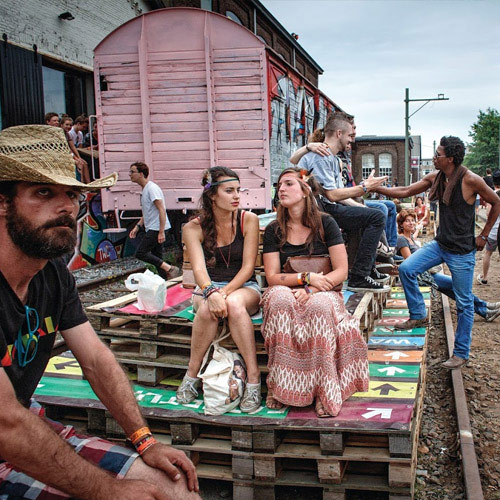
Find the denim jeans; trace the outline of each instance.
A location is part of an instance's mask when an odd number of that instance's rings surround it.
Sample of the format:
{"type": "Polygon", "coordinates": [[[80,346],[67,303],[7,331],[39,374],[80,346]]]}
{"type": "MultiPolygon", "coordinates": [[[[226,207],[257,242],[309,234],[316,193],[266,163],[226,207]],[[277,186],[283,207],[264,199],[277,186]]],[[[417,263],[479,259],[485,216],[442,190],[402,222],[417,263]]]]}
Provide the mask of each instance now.
{"type": "Polygon", "coordinates": [[[385,230],[388,243],[390,246],[395,247],[397,242],[397,225],[396,221],[397,213],[396,207],[393,201],[389,200],[365,200],[365,205],[371,208],[375,208],[381,210],[385,214],[386,218],[386,223],[385,230]]]}
{"type": "Polygon", "coordinates": [[[434,240],[414,253],[399,266],[399,274],[405,293],[411,319],[421,319],[426,317],[426,310],[423,298],[417,283],[417,275],[432,267],[445,262],[448,266],[451,273],[452,287],[455,297],[457,313],[457,325],[455,336],[454,355],[463,359],[468,359],[474,318],[474,304],[472,288],[475,259],[475,250],[467,254],[453,254],[442,249],[438,243],[434,240]]]}
{"type": "MultiPolygon", "coordinates": [[[[454,291],[453,290],[452,278],[450,276],[440,273],[435,273],[433,277],[438,287],[438,291],[446,295],[453,300],[456,300],[454,291]]],[[[474,312],[480,316],[484,318],[488,310],[486,302],[473,294],[474,308],[474,312]]]]}
{"type": "Polygon", "coordinates": [[[370,275],[375,262],[377,245],[384,230],[385,224],[385,217],[380,210],[358,206],[348,206],[337,203],[323,203],[323,209],[333,217],[341,229],[347,232],[362,229],[362,235],[350,275],[358,277],[365,277],[370,275]]]}

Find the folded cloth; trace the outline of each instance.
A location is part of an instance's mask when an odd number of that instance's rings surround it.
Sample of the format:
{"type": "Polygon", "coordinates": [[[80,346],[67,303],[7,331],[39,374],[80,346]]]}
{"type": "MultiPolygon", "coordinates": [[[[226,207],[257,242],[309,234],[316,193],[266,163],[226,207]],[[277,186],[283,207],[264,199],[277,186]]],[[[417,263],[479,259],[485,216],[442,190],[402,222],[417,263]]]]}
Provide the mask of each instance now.
{"type": "Polygon", "coordinates": [[[438,172],[430,189],[429,198],[430,202],[435,200],[442,202],[448,206],[450,202],[451,196],[457,184],[468,170],[467,168],[462,165],[455,169],[446,186],[446,177],[443,171],[438,172]]]}

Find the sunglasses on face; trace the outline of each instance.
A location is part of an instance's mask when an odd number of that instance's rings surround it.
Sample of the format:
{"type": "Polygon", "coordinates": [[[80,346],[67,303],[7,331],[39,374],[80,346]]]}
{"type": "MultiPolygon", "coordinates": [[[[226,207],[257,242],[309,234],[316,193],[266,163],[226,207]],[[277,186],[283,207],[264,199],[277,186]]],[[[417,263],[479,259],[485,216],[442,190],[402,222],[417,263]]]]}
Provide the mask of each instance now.
{"type": "Polygon", "coordinates": [[[35,335],[39,327],[39,318],[38,313],[35,309],[28,306],[24,306],[25,310],[27,329],[27,333],[22,334],[23,324],[19,329],[17,338],[14,343],[17,353],[18,365],[23,368],[29,364],[34,358],[37,352],[38,346],[39,335],[35,335]]]}

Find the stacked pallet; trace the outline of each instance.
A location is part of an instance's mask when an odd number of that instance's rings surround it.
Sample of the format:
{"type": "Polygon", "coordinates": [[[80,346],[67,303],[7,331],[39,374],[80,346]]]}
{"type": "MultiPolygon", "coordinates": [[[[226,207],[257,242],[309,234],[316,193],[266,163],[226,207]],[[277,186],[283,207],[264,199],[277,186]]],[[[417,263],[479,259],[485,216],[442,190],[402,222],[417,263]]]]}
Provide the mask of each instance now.
{"type": "MultiPolygon", "coordinates": [[[[393,287],[390,297],[352,296],[347,300],[369,335],[370,388],[366,393],[356,393],[346,402],[336,418],[318,419],[312,408],[273,410],[263,408],[253,416],[236,411],[219,417],[204,416],[202,398],[184,407],[175,401],[175,388],[187,366],[192,315],[185,311],[176,316],[153,316],[125,312],[137,298],[134,294],[88,308],[88,316],[99,335],[109,343],[120,361],[129,369],[137,399],[149,424],[160,440],[181,447],[196,462],[199,477],[231,482],[236,499],[274,499],[280,489],[292,487],[319,490],[324,500],[345,499],[354,491],[378,491],[392,500],[412,498],[418,436],[425,383],[426,328],[397,332],[392,326],[409,318],[402,290],[393,287]]],[[[81,428],[119,439],[124,437],[120,428],[92,392],[71,354],[53,359],[37,391],[37,398],[49,407],[51,416],[77,422],[81,428]]],[[[259,364],[265,374],[267,361],[260,330],[260,322],[256,318],[255,325],[259,364]]],[[[169,296],[176,297],[174,282],[169,290],[169,296]]],[[[428,304],[430,300],[428,290],[423,290],[428,304]]]]}

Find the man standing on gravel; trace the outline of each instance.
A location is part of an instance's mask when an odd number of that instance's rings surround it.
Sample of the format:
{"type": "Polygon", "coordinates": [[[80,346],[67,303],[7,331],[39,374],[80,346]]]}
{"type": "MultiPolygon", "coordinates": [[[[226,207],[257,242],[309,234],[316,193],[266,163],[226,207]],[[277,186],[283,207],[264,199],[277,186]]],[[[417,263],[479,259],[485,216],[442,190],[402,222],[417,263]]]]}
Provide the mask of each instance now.
{"type": "Polygon", "coordinates": [[[73,278],[60,257],[74,248],[76,240],[76,219],[82,189],[111,188],[116,182],[116,173],[85,185],[74,178],[74,163],[62,129],[43,125],[29,125],[8,128],[0,132],[0,300],[2,304],[0,317],[0,498],[59,500],[74,498],[85,500],[199,500],[196,472],[192,463],[183,452],[157,442],[146,425],[126,375],[107,346],[99,339],[84,313],[73,278]],[[128,436],[136,450],[123,447],[99,438],[76,434],[76,430],[45,418],[43,410],[32,397],[49,361],[56,334],[59,330],[81,367],[84,375],[99,398],[128,436]]]}
{"type": "Polygon", "coordinates": [[[433,160],[436,170],[410,186],[389,188],[378,187],[373,190],[384,195],[396,198],[405,198],[425,191],[430,188],[429,199],[439,201],[440,222],[436,238],[413,254],[400,265],[399,274],[404,289],[411,319],[394,327],[398,329],[409,329],[427,325],[427,314],[424,301],[417,282],[417,276],[427,270],[444,262],[448,265],[453,281],[453,290],[456,297],[457,323],[453,356],[441,365],[449,369],[459,368],[468,362],[474,316],[474,307],[472,289],[476,250],[481,251],[485,245],[490,231],[500,212],[500,199],[491,188],[487,186],[483,179],[462,165],[465,149],[463,142],[457,137],[449,136],[441,139],[433,160]],[[483,230],[475,238],[475,201],[478,194],[492,206],[483,230]]]}
{"type": "Polygon", "coordinates": [[[182,273],[180,269],[163,261],[162,251],[165,240],[165,231],[170,229],[170,223],[166,213],[164,195],[160,187],[153,182],[148,180],[149,174],[149,168],[144,162],[136,162],[131,165],[129,173],[131,181],[142,187],[141,203],[143,216],[133,229],[129,233],[130,238],[135,238],[140,228],[144,227],[146,233],[140,243],[136,253],[137,258],[153,265],[157,268],[160,276],[165,279],[171,279],[177,277],[182,273]]]}

